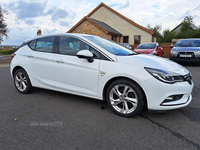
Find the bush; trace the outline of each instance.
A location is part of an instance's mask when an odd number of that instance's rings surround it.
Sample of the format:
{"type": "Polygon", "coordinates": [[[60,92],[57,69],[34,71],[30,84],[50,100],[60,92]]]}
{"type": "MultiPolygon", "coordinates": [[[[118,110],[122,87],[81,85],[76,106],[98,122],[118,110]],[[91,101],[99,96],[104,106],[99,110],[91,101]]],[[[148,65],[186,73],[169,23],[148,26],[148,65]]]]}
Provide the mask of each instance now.
{"type": "Polygon", "coordinates": [[[6,55],[14,53],[14,50],[0,50],[0,55],[6,55]]]}

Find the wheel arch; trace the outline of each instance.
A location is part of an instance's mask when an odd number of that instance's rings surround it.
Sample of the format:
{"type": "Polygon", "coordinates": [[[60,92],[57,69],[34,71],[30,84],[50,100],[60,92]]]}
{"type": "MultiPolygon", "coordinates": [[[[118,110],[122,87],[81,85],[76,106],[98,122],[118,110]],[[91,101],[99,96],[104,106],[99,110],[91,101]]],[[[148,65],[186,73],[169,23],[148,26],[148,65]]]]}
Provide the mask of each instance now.
{"type": "Polygon", "coordinates": [[[22,69],[27,73],[23,67],[19,66],[15,66],[12,71],[12,76],[13,78],[15,73],[18,69],[22,69]]]}
{"type": "Polygon", "coordinates": [[[109,85],[113,82],[120,79],[124,79],[129,80],[129,81],[134,83],[135,84],[140,88],[144,96],[144,104],[145,102],[144,107],[145,109],[149,108],[147,106],[147,103],[148,105],[146,95],[142,87],[135,81],[129,78],[121,76],[118,77],[115,77],[111,79],[108,81],[107,82],[104,87],[103,92],[103,99],[105,102],[106,95],[106,91],[109,85]]]}

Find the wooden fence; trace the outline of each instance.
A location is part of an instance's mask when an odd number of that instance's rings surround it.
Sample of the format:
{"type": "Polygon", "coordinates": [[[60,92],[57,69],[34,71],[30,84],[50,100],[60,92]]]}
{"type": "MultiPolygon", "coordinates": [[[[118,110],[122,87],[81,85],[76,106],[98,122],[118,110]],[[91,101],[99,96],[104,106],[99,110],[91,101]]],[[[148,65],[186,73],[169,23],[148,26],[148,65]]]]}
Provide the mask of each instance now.
{"type": "Polygon", "coordinates": [[[163,47],[164,52],[164,56],[165,58],[169,58],[170,52],[172,48],[170,48],[170,45],[161,45],[162,49],[163,47]]]}
{"type": "MultiPolygon", "coordinates": [[[[165,58],[169,58],[170,52],[172,48],[170,48],[170,45],[161,45],[162,49],[163,47],[164,52],[164,56],[165,58]]],[[[134,49],[139,45],[131,45],[132,49],[134,49]]]]}

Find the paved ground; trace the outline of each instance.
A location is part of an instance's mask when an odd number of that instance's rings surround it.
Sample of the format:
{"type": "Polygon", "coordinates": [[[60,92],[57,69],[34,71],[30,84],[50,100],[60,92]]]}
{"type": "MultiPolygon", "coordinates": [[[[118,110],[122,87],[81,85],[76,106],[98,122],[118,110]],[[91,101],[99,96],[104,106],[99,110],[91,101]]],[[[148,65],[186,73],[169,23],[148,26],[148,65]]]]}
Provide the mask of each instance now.
{"type": "Polygon", "coordinates": [[[192,72],[195,85],[193,93],[193,100],[189,106],[183,109],[175,110],[165,114],[152,114],[145,112],[138,116],[133,118],[125,118],[115,115],[107,106],[105,102],[87,98],[56,92],[40,89],[36,89],[33,93],[25,95],[18,93],[14,86],[9,73],[9,67],[6,65],[0,65],[0,110],[0,150],[37,150],[35,149],[49,150],[53,149],[60,150],[73,149],[80,150],[84,149],[123,150],[128,149],[133,150],[144,150],[148,149],[157,150],[200,150],[200,82],[199,78],[200,68],[199,66],[184,66],[192,72]]]}

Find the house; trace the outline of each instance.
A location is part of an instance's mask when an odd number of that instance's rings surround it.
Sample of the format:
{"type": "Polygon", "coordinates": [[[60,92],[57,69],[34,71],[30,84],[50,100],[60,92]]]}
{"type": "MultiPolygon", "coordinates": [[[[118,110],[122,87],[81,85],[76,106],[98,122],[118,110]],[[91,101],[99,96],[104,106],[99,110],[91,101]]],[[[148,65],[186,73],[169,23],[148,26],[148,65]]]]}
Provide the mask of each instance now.
{"type": "MultiPolygon", "coordinates": [[[[182,22],[172,30],[171,31],[171,32],[175,32],[177,34],[181,32],[182,24],[182,22]]],[[[197,26],[193,24],[191,27],[192,30],[197,30],[199,28],[197,26]]]]}
{"type": "Polygon", "coordinates": [[[153,32],[149,30],[129,19],[103,3],[100,3],[99,5],[86,16],[82,19],[74,26],[67,32],[70,33],[80,33],[96,35],[115,41],[121,43],[129,43],[130,45],[134,45],[147,42],[155,42],[156,40],[157,35],[153,32]]]}

